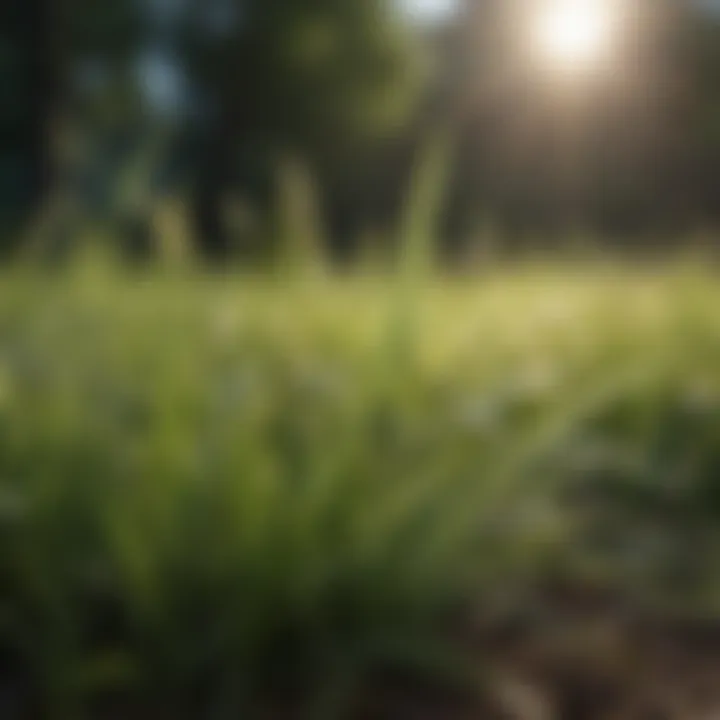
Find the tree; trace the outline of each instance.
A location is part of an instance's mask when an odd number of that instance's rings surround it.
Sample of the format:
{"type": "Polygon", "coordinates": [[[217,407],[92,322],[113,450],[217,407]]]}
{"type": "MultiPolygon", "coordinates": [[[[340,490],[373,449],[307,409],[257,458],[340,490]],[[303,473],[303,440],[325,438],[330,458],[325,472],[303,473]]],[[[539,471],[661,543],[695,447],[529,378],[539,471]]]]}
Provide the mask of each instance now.
{"type": "Polygon", "coordinates": [[[480,207],[511,235],[556,237],[581,225],[592,232],[625,238],[680,234],[704,216],[720,220],[717,189],[720,171],[718,97],[720,69],[718,16],[699,3],[682,0],[630,0],[620,5],[628,12],[615,48],[615,70],[571,89],[565,95],[555,90],[552,80],[539,77],[523,50],[522,19],[527,20],[524,3],[499,0],[466,0],[463,18],[452,46],[461,120],[458,131],[461,151],[452,212],[456,226],[480,207]]]}
{"type": "Polygon", "coordinates": [[[417,81],[410,37],[389,3],[382,0],[213,0],[193,0],[188,4],[185,28],[185,54],[196,91],[196,100],[205,110],[196,125],[200,141],[197,154],[196,211],[199,229],[209,254],[222,256],[228,250],[219,215],[222,195],[226,186],[241,181],[259,204],[271,203],[274,167],[284,154],[306,161],[330,205],[338,209],[357,188],[356,178],[366,163],[369,144],[399,127],[410,106],[417,81]]]}
{"type": "MultiPolygon", "coordinates": [[[[50,145],[51,133],[50,124],[57,91],[55,67],[53,60],[52,2],[48,0],[11,0],[0,7],[0,131],[0,234],[5,237],[13,234],[51,183],[50,145]]],[[[8,250],[6,242],[2,250],[8,250]]]]}

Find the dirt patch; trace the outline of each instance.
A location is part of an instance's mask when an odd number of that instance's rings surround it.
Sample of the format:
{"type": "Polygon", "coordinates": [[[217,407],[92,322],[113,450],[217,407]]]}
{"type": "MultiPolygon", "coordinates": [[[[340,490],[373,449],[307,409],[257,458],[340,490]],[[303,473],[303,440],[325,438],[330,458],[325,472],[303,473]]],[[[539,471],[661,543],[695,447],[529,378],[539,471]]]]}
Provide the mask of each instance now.
{"type": "Polygon", "coordinates": [[[492,659],[484,687],[487,699],[503,716],[513,720],[705,720],[720,718],[720,623],[663,615],[602,593],[575,590],[552,594],[535,600],[532,612],[502,621],[478,622],[474,637],[479,653],[492,659]]]}
{"type": "Polygon", "coordinates": [[[387,678],[372,688],[354,720],[720,720],[720,622],[700,621],[658,613],[595,591],[565,589],[532,598],[522,609],[509,612],[485,613],[458,630],[458,638],[470,657],[477,657],[477,677],[461,692],[437,685],[387,678]]]}

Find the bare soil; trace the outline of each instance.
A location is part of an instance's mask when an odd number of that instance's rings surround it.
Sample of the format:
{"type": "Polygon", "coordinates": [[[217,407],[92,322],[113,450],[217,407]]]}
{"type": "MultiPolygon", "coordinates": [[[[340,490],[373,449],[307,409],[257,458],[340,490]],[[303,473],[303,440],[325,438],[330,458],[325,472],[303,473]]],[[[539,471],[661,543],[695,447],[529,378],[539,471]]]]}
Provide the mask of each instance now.
{"type": "Polygon", "coordinates": [[[720,622],[692,620],[631,605],[599,592],[566,588],[532,601],[532,610],[502,617],[484,616],[467,625],[461,639],[470,652],[478,654],[477,687],[451,691],[427,683],[389,682],[376,689],[357,720],[720,720],[720,622]]]}

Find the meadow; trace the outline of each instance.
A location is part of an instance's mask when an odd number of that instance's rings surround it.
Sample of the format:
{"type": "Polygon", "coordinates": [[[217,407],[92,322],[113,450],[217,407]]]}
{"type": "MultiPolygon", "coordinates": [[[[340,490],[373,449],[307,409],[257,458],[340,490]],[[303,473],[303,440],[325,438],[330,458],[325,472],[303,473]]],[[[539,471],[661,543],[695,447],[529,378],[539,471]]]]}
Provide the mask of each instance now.
{"type": "Polygon", "coordinates": [[[432,680],[482,687],[482,671],[493,659],[459,641],[477,617],[522,611],[535,589],[550,581],[609,590],[655,611],[714,619],[720,609],[716,565],[720,549],[720,288],[712,271],[682,263],[669,267],[563,264],[517,266],[471,277],[431,278],[413,287],[381,274],[304,278],[101,272],[48,275],[16,271],[0,280],[0,698],[4,717],[113,718],[250,718],[416,717],[380,707],[388,677],[426,687],[432,680]]]}

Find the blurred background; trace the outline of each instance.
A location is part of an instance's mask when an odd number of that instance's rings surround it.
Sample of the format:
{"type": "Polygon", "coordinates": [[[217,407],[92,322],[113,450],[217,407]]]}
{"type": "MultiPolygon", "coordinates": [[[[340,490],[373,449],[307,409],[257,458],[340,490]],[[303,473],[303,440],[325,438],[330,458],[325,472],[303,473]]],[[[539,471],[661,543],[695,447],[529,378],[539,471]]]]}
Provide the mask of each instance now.
{"type": "Polygon", "coordinates": [[[277,210],[286,195],[312,196],[314,222],[331,257],[347,261],[376,243],[389,249],[415,162],[433,134],[450,136],[450,171],[435,222],[447,257],[472,256],[489,238],[504,251],[559,245],[571,236],[614,247],[672,246],[712,232],[720,215],[720,10],[712,0],[118,0],[102,4],[77,0],[10,0],[4,4],[0,29],[0,87],[3,93],[0,157],[0,210],[3,253],[13,254],[25,244],[56,256],[80,241],[79,224],[136,258],[184,250],[214,261],[268,262],[277,248],[277,210]]]}
{"type": "Polygon", "coordinates": [[[5,720],[159,719],[348,720],[690,720],[720,717],[720,284],[720,0],[0,0],[0,719],[5,720]]]}

